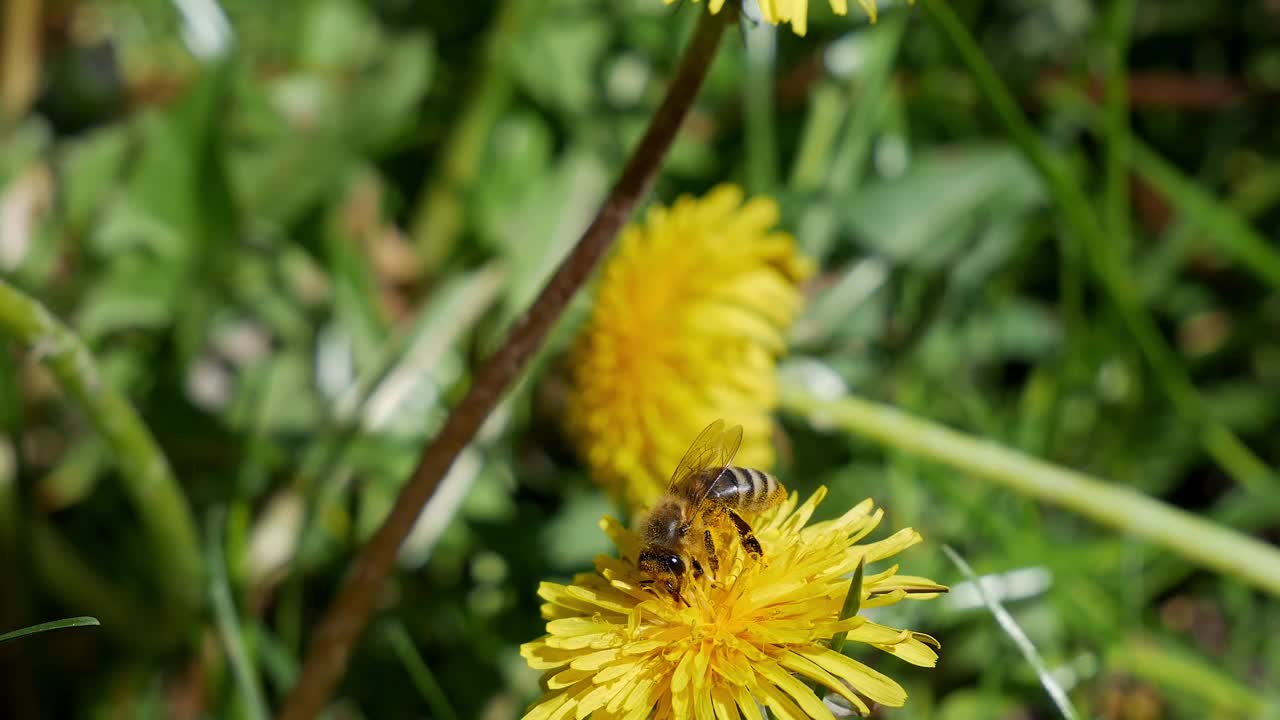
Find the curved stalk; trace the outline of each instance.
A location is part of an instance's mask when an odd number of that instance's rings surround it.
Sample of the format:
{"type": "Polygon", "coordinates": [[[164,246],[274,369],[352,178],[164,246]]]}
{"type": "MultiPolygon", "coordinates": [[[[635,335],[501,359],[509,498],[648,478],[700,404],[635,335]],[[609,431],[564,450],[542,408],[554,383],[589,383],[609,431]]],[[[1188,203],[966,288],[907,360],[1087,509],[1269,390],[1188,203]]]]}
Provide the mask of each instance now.
{"type": "Polygon", "coordinates": [[[784,389],[781,404],[785,410],[913,455],[954,468],[970,476],[992,482],[1024,495],[1067,509],[1100,524],[1156,544],[1192,562],[1246,582],[1280,597],[1280,549],[1212,522],[1121,485],[1109,483],[915,416],[892,407],[851,396],[823,400],[794,388],[784,389]]]}
{"type": "Polygon", "coordinates": [[[167,460],[152,435],[128,401],[105,381],[86,346],[73,331],[59,321],[41,304],[0,279],[0,330],[27,346],[34,356],[45,364],[110,445],[124,489],[142,523],[157,562],[159,576],[164,578],[164,586],[180,615],[200,607],[203,569],[193,518],[185,496],[167,460]]]}

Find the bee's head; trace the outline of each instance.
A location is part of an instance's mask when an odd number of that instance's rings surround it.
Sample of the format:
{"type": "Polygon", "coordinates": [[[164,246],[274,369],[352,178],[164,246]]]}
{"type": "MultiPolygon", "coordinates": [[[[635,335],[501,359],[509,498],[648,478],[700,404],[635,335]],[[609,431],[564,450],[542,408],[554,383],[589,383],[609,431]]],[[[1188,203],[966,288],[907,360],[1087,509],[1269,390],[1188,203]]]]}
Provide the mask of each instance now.
{"type": "Polygon", "coordinates": [[[687,566],[680,554],[668,548],[650,546],[641,552],[638,559],[638,567],[644,578],[639,582],[644,589],[655,590],[660,589],[665,591],[678,601],[688,605],[681,595],[681,591],[687,566]]]}

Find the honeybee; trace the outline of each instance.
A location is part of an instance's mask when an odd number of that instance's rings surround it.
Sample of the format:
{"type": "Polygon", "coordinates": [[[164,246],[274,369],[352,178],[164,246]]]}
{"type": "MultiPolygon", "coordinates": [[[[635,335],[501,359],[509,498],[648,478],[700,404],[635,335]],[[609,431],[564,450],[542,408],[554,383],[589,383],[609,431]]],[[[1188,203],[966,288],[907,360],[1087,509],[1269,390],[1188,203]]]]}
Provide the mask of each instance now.
{"type": "Polygon", "coordinates": [[[665,590],[674,600],[689,605],[681,593],[688,572],[698,579],[705,572],[698,556],[706,560],[712,577],[718,574],[720,561],[716,546],[716,537],[727,538],[736,532],[744,549],[755,560],[763,559],[763,551],[750,526],[740,513],[761,511],[779,504],[785,498],[785,490],[776,478],[759,470],[730,465],[742,441],[742,428],[738,425],[726,430],[724,420],[717,420],[702,431],[676,467],[665,493],[654,506],[644,524],[645,546],[638,558],[638,568],[643,576],[640,585],[649,591],[665,590]]]}

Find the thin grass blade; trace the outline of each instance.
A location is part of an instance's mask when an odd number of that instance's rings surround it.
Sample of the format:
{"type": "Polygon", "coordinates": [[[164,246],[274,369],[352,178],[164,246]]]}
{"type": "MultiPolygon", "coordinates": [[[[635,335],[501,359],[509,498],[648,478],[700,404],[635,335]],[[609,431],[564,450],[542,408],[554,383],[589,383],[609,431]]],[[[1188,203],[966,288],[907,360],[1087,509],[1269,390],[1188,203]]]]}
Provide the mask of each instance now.
{"type": "Polygon", "coordinates": [[[92,626],[99,626],[100,622],[96,618],[88,616],[78,616],[30,626],[16,630],[0,635],[0,643],[11,641],[30,635],[59,629],[92,626]]]}
{"type": "Polygon", "coordinates": [[[1049,671],[1044,661],[1033,644],[1002,604],[987,592],[981,580],[963,558],[948,545],[943,545],[942,549],[965,577],[973,583],[984,603],[1002,629],[1011,639],[1035,671],[1042,685],[1064,718],[1068,720],[1076,720],[1080,717],[1076,712],[1062,687],[1049,671]]]}

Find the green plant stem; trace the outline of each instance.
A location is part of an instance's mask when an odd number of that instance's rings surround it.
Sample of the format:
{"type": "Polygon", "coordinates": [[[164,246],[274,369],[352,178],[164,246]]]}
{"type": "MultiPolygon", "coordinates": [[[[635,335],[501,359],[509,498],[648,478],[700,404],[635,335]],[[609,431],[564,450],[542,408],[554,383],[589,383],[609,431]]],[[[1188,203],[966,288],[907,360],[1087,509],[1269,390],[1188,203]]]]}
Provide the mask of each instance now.
{"type": "Polygon", "coordinates": [[[496,13],[496,18],[485,40],[476,75],[468,84],[469,89],[449,133],[440,146],[442,154],[425,189],[416,202],[410,231],[423,260],[423,267],[428,272],[435,272],[445,262],[459,238],[465,223],[465,195],[477,175],[492,131],[515,88],[506,58],[532,3],[542,0],[501,0],[496,13]]]}
{"type": "Polygon", "coordinates": [[[783,388],[782,408],[810,419],[815,425],[829,426],[956,469],[971,476],[990,481],[1024,495],[1064,508],[1098,523],[1156,544],[1197,564],[1249,583],[1280,597],[1280,549],[1211,522],[1123,486],[1116,485],[950,429],[891,407],[850,396],[824,400],[793,388],[783,388]]]}
{"type": "Polygon", "coordinates": [[[194,523],[187,501],[164,454],[131,405],[103,378],[87,348],[77,336],[37,302],[0,279],[0,329],[29,348],[33,356],[46,364],[64,388],[111,446],[123,486],[150,541],[158,577],[164,578],[164,587],[178,616],[186,615],[201,606],[203,568],[194,523]]]}
{"type": "Polygon", "coordinates": [[[351,650],[368,622],[377,594],[393,567],[399,548],[459,453],[468,445],[484,421],[539,348],[574,294],[587,280],[640,200],[648,193],[714,59],[727,23],[735,21],[734,13],[725,11],[713,16],[699,8],[700,18],[665,96],[598,213],[525,314],[512,329],[503,344],[476,371],[467,392],[450,413],[443,427],[424,449],[410,479],[404,485],[385,521],[358,555],[337,596],[314,631],[299,681],[288,697],[280,717],[286,720],[305,720],[318,715],[345,669],[351,650]]]}
{"type": "Polygon", "coordinates": [[[1040,139],[979,47],[945,0],[920,0],[932,19],[953,44],[984,95],[996,111],[1013,140],[1045,182],[1070,230],[1084,244],[1095,274],[1133,336],[1164,392],[1183,421],[1198,429],[1200,445],[1241,486],[1260,496],[1272,495],[1273,477],[1271,471],[1230,429],[1210,415],[1203,400],[1180,364],[1177,356],[1165,341],[1154,321],[1141,305],[1138,293],[1124,267],[1119,266],[1108,246],[1108,239],[1080,186],[1040,139]]]}
{"type": "MultiPolygon", "coordinates": [[[[1207,520],[1245,532],[1261,529],[1273,525],[1279,505],[1274,502],[1262,502],[1241,488],[1230,492],[1205,510],[1201,510],[1199,515],[1207,520]]],[[[1147,564],[1144,570],[1141,592],[1144,597],[1151,600],[1164,594],[1195,571],[1195,567],[1187,564],[1179,558],[1150,551],[1146,555],[1147,564]]]]}

